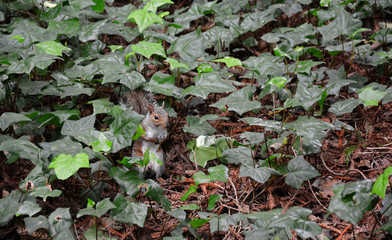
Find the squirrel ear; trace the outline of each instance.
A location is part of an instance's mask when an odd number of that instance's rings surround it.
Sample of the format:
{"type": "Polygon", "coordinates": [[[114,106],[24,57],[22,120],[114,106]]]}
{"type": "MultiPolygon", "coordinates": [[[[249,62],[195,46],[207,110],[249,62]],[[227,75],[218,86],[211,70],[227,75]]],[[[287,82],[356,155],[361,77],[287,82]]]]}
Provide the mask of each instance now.
{"type": "Polygon", "coordinates": [[[152,104],[149,104],[148,106],[148,110],[151,114],[154,110],[154,108],[152,104]]]}
{"type": "Polygon", "coordinates": [[[165,102],[163,100],[162,105],[161,107],[164,108],[165,102]]]}

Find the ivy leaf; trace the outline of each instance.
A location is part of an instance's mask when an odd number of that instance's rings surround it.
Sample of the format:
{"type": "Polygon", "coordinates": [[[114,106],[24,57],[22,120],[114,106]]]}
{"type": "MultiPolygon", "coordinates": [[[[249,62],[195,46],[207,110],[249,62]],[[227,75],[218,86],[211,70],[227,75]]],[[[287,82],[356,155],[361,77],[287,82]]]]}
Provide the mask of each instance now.
{"type": "Polygon", "coordinates": [[[37,217],[27,217],[23,219],[26,226],[27,231],[31,234],[37,230],[37,229],[41,228],[45,229],[49,229],[49,225],[48,220],[45,216],[41,215],[37,217]]]}
{"type": "Polygon", "coordinates": [[[191,62],[195,60],[196,59],[203,57],[205,54],[203,48],[203,44],[202,46],[203,39],[200,28],[197,29],[197,30],[187,34],[181,36],[172,43],[167,51],[168,54],[173,54],[171,53],[177,52],[180,56],[180,58],[187,62],[191,62]]]}
{"type": "Polygon", "coordinates": [[[114,200],[113,202],[116,207],[116,211],[112,211],[112,216],[115,221],[135,224],[142,228],[143,228],[148,209],[148,208],[144,203],[132,202],[128,200],[123,196],[119,193],[114,200]]]}
{"type": "Polygon", "coordinates": [[[299,156],[295,158],[294,158],[288,163],[287,167],[288,171],[288,175],[286,176],[285,183],[289,185],[298,189],[300,188],[304,180],[305,181],[315,177],[320,176],[320,173],[311,165],[306,161],[305,161],[303,156],[299,156]]]}
{"type": "Polygon", "coordinates": [[[144,9],[140,9],[142,10],[137,10],[131,13],[127,18],[127,20],[129,20],[134,19],[136,22],[139,28],[139,32],[141,33],[145,29],[154,23],[164,24],[163,23],[163,19],[153,12],[148,11],[144,9]]]}
{"type": "Polygon", "coordinates": [[[237,148],[228,149],[223,152],[223,156],[229,163],[240,164],[240,163],[245,166],[253,166],[253,162],[252,153],[251,149],[241,146],[237,148]]]}
{"type": "Polygon", "coordinates": [[[203,63],[197,67],[197,70],[199,74],[203,73],[210,72],[214,71],[211,65],[207,63],[203,63]]]}
{"type": "Polygon", "coordinates": [[[235,88],[231,83],[230,81],[225,80],[221,78],[218,72],[210,72],[206,73],[203,73],[198,75],[194,78],[195,84],[195,86],[191,86],[185,89],[183,92],[184,95],[191,94],[202,97],[203,99],[207,99],[208,94],[213,93],[230,92],[235,90],[235,88]]]}
{"type": "Polygon", "coordinates": [[[246,112],[257,109],[261,108],[261,103],[257,101],[251,101],[251,100],[254,95],[255,90],[256,89],[251,86],[247,86],[230,94],[228,97],[222,98],[217,102],[213,104],[210,105],[210,106],[222,109],[226,106],[228,106],[228,110],[232,110],[236,112],[240,115],[241,115],[246,112]]]}
{"type": "Polygon", "coordinates": [[[82,167],[86,168],[89,168],[89,158],[87,154],[83,153],[79,153],[73,157],[71,155],[63,154],[54,158],[52,162],[50,163],[49,168],[54,168],[55,170],[56,175],[59,179],[63,180],[67,179],[78,171],[80,167],[81,169],[82,167]]]}
{"type": "Polygon", "coordinates": [[[278,173],[277,171],[268,167],[260,167],[256,168],[247,166],[241,166],[239,176],[242,177],[250,177],[258,182],[263,183],[264,183],[270,179],[271,173],[278,173]]]}
{"type": "Polygon", "coordinates": [[[359,99],[349,98],[342,101],[339,101],[332,104],[328,111],[333,113],[338,116],[340,116],[346,113],[351,113],[355,107],[356,108],[361,102],[359,99]]]}
{"type": "Polygon", "coordinates": [[[213,194],[209,197],[208,201],[208,205],[207,210],[210,211],[214,210],[216,202],[218,202],[222,196],[223,195],[217,194],[213,194]]]}
{"type": "Polygon", "coordinates": [[[366,86],[358,91],[358,97],[362,102],[365,106],[378,106],[378,102],[382,100],[382,99],[386,94],[386,93],[381,91],[375,90],[373,90],[371,86],[366,86]]]}
{"type": "Polygon", "coordinates": [[[10,126],[16,123],[22,122],[31,121],[31,119],[22,114],[18,113],[9,112],[5,112],[1,115],[0,120],[0,128],[4,131],[10,126]]]}
{"type": "Polygon", "coordinates": [[[47,197],[57,197],[61,195],[62,191],[57,189],[53,190],[52,189],[50,186],[46,186],[40,186],[35,189],[33,189],[35,190],[28,195],[36,197],[42,197],[44,202],[46,202],[47,197]]]}
{"type": "Polygon", "coordinates": [[[165,52],[162,46],[162,44],[158,43],[149,42],[143,41],[141,41],[137,43],[139,44],[134,45],[136,44],[131,45],[131,49],[147,58],[150,58],[151,56],[151,55],[155,54],[166,58],[167,57],[165,52]]]}
{"type": "Polygon", "coordinates": [[[181,197],[181,201],[186,201],[190,194],[197,192],[197,187],[195,185],[191,185],[186,193],[183,193],[185,194],[181,197]]]}
{"type": "Polygon", "coordinates": [[[31,201],[25,201],[19,208],[18,212],[15,214],[16,216],[25,215],[29,215],[30,217],[34,215],[40,211],[42,209],[39,204],[36,203],[31,201]]]}
{"type": "Polygon", "coordinates": [[[93,0],[93,2],[97,5],[94,5],[91,7],[93,11],[97,12],[98,13],[102,13],[105,8],[105,4],[104,0],[93,0]]]}
{"type": "Polygon", "coordinates": [[[297,88],[296,94],[295,94],[294,98],[289,98],[284,102],[284,106],[285,108],[292,107],[302,106],[305,110],[309,111],[313,104],[321,100],[322,94],[324,90],[324,89],[314,85],[307,85],[307,84],[303,82],[299,82],[297,88]]]}
{"type": "Polygon", "coordinates": [[[208,170],[208,171],[212,180],[215,181],[215,180],[220,181],[227,183],[228,179],[228,174],[229,170],[226,166],[222,165],[217,165],[219,166],[211,167],[208,170]]]}
{"type": "Polygon", "coordinates": [[[350,36],[362,26],[362,21],[358,19],[353,18],[350,13],[347,12],[344,8],[345,7],[341,7],[335,19],[327,25],[318,28],[323,37],[323,41],[329,41],[334,39],[342,35],[350,36]]]}
{"type": "Polygon", "coordinates": [[[157,9],[158,8],[163,5],[168,4],[175,4],[170,0],[151,0],[147,2],[143,9],[156,13],[157,9]]]}
{"type": "Polygon", "coordinates": [[[227,57],[225,58],[213,60],[213,62],[222,62],[226,64],[228,68],[235,66],[242,66],[242,64],[241,60],[240,60],[236,58],[231,57],[227,57]]]}
{"type": "Polygon", "coordinates": [[[261,118],[251,117],[248,117],[240,119],[246,122],[250,125],[253,125],[265,127],[267,131],[269,131],[271,130],[281,134],[282,130],[285,130],[285,127],[283,127],[283,123],[280,121],[269,120],[265,120],[261,118]]]}
{"type": "Polygon", "coordinates": [[[197,136],[214,134],[213,133],[217,130],[211,126],[207,121],[200,122],[200,118],[198,117],[191,116],[187,116],[186,121],[187,119],[188,126],[184,126],[183,128],[185,132],[191,133],[197,136]]]}
{"type": "Polygon", "coordinates": [[[106,198],[101,201],[97,203],[96,208],[92,207],[88,207],[80,210],[77,215],[77,219],[78,218],[85,215],[89,215],[94,216],[99,218],[104,215],[107,211],[116,207],[110,200],[110,198],[106,198]]]}
{"type": "Polygon", "coordinates": [[[392,167],[390,166],[384,170],[383,174],[380,175],[374,184],[372,188],[372,193],[376,194],[384,199],[387,187],[388,187],[389,183],[389,176],[392,175],[392,167]]]}
{"type": "Polygon", "coordinates": [[[166,58],[168,59],[164,60],[170,64],[170,69],[183,68],[187,69],[188,70],[189,70],[189,66],[188,65],[183,63],[179,63],[176,59],[170,58],[166,58]]]}
{"type": "Polygon", "coordinates": [[[378,203],[379,199],[377,196],[371,194],[372,187],[373,183],[370,179],[353,182],[346,185],[336,184],[334,185],[334,189],[333,191],[335,194],[330,202],[328,209],[328,213],[335,213],[339,217],[345,221],[355,224],[362,219],[364,214],[368,211],[372,209],[378,203]]]}
{"type": "Polygon", "coordinates": [[[110,151],[112,144],[112,142],[107,139],[106,136],[102,133],[101,133],[97,141],[92,143],[93,149],[96,152],[104,152],[106,153],[110,151]]]}

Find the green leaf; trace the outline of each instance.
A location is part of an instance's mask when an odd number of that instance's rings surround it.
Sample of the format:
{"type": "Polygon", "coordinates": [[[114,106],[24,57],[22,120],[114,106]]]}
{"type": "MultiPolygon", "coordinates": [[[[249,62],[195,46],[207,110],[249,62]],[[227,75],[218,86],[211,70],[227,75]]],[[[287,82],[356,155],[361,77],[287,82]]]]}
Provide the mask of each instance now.
{"type": "Polygon", "coordinates": [[[54,158],[52,162],[50,163],[49,168],[54,168],[55,170],[56,175],[59,179],[64,180],[68,178],[77,172],[80,168],[84,167],[85,168],[89,168],[89,158],[87,154],[83,153],[79,153],[73,157],[71,155],[63,154],[54,158]]]}
{"type": "Polygon", "coordinates": [[[24,42],[25,40],[26,39],[19,35],[14,35],[14,36],[9,39],[15,39],[20,43],[24,42]]]}
{"type": "Polygon", "coordinates": [[[92,143],[93,149],[94,151],[99,152],[106,152],[106,153],[110,151],[112,144],[112,142],[108,140],[104,134],[102,133],[101,133],[98,140],[97,141],[92,143]]]}
{"type": "Polygon", "coordinates": [[[255,100],[251,101],[251,100],[254,95],[256,89],[251,86],[247,86],[230,94],[228,97],[222,98],[219,101],[215,103],[210,105],[210,106],[222,109],[226,106],[228,106],[228,110],[231,110],[236,112],[240,115],[241,115],[246,112],[253,110],[260,109],[261,107],[261,103],[255,100]]]}
{"type": "Polygon", "coordinates": [[[62,51],[71,51],[71,49],[62,45],[62,44],[55,41],[47,41],[43,42],[36,44],[36,46],[42,49],[48,54],[58,56],[62,56],[62,51]]]}
{"type": "Polygon", "coordinates": [[[93,225],[87,230],[83,233],[84,238],[87,240],[98,240],[96,239],[103,240],[110,240],[111,238],[111,237],[105,234],[101,231],[96,229],[97,227],[97,225],[93,225]]]}
{"type": "Polygon", "coordinates": [[[318,28],[323,37],[323,41],[329,41],[334,39],[339,36],[344,35],[349,36],[356,32],[362,25],[362,21],[358,19],[353,18],[350,13],[347,12],[344,8],[345,7],[341,7],[339,10],[335,19],[327,25],[318,28]]]}
{"type": "Polygon", "coordinates": [[[223,156],[229,163],[240,164],[240,163],[245,166],[253,166],[252,150],[250,148],[241,146],[237,148],[228,149],[223,152],[223,156]]]}
{"type": "Polygon", "coordinates": [[[200,171],[198,172],[196,172],[193,176],[193,178],[195,182],[196,186],[202,183],[209,183],[213,181],[210,176],[207,176],[204,172],[200,171]]]}
{"type": "Polygon", "coordinates": [[[267,167],[260,167],[256,168],[247,166],[241,166],[239,176],[242,177],[250,177],[258,182],[263,183],[264,183],[270,179],[271,173],[278,173],[275,170],[267,167]]]}
{"type": "Polygon", "coordinates": [[[91,129],[94,129],[95,117],[96,119],[95,115],[90,115],[77,120],[78,121],[68,120],[64,121],[64,122],[63,126],[61,130],[61,134],[69,136],[76,137],[87,131],[91,129]]]}
{"type": "Polygon", "coordinates": [[[230,81],[225,80],[220,77],[218,72],[207,72],[209,73],[204,73],[200,74],[194,78],[195,86],[191,86],[185,89],[183,92],[184,95],[192,94],[198,96],[203,97],[201,98],[206,99],[209,94],[212,93],[217,93],[234,91],[235,87],[232,85],[230,81]]]}
{"type": "Polygon", "coordinates": [[[167,57],[165,52],[163,48],[161,43],[157,43],[142,41],[141,41],[137,43],[139,44],[134,45],[136,44],[131,45],[131,49],[147,58],[149,58],[154,54],[159,55],[166,58],[167,57]]]}
{"type": "Polygon", "coordinates": [[[188,65],[183,63],[179,63],[176,59],[170,58],[166,58],[168,59],[164,60],[170,64],[170,69],[183,68],[188,69],[186,70],[190,70],[188,65]]]}
{"type": "Polygon", "coordinates": [[[41,215],[37,217],[27,217],[23,219],[27,230],[30,233],[28,234],[33,234],[37,229],[41,228],[45,229],[49,229],[49,224],[48,220],[45,216],[41,215]]]}
{"type": "Polygon", "coordinates": [[[0,151],[5,151],[13,154],[22,158],[31,160],[31,162],[35,165],[41,164],[44,163],[46,164],[47,159],[43,159],[43,154],[40,148],[28,141],[20,139],[10,139],[3,141],[0,145],[0,151]]]}
{"type": "Polygon", "coordinates": [[[299,156],[295,158],[294,158],[288,163],[287,167],[288,171],[288,175],[286,176],[285,183],[289,185],[298,189],[300,188],[303,182],[310,179],[315,177],[320,176],[320,173],[311,165],[306,161],[305,161],[303,156],[299,156]]]}
{"type": "Polygon", "coordinates": [[[113,203],[115,204],[117,208],[120,208],[120,212],[116,213],[113,217],[114,220],[119,222],[130,223],[135,224],[143,228],[148,208],[144,203],[140,203],[127,201],[124,197],[120,198],[118,194],[113,203]]]}
{"type": "Polygon", "coordinates": [[[223,195],[217,194],[214,194],[210,195],[210,196],[208,200],[208,205],[207,210],[210,211],[214,210],[215,209],[215,205],[217,201],[218,202],[222,196],[223,195]]]}
{"type": "Polygon", "coordinates": [[[30,217],[34,215],[40,211],[42,209],[39,204],[36,203],[31,201],[25,201],[19,208],[18,212],[15,214],[16,216],[25,215],[29,215],[30,217]]]}
{"type": "Polygon", "coordinates": [[[164,24],[163,23],[163,19],[153,12],[148,11],[144,9],[140,10],[137,10],[131,13],[127,18],[127,20],[129,20],[134,19],[139,28],[139,32],[141,33],[145,29],[154,23],[164,24]]]}
{"type": "Polygon", "coordinates": [[[190,194],[197,192],[197,187],[195,185],[191,185],[186,193],[184,193],[184,194],[181,198],[180,200],[182,201],[186,201],[188,198],[190,194]]]}
{"type": "Polygon", "coordinates": [[[23,204],[19,202],[20,197],[21,199],[22,193],[19,191],[15,191],[17,192],[11,193],[1,199],[0,200],[0,225],[1,227],[6,225],[14,216],[18,211],[19,207],[23,204]]]}
{"type": "Polygon", "coordinates": [[[198,210],[201,208],[195,204],[188,204],[190,205],[185,205],[181,207],[180,208],[180,209],[185,210],[198,210]]]}
{"type": "Polygon", "coordinates": [[[373,90],[371,86],[366,86],[358,91],[358,97],[362,102],[365,106],[378,106],[378,102],[381,101],[386,94],[386,93],[381,91],[375,90],[373,90]]]}
{"type": "Polygon", "coordinates": [[[274,131],[278,133],[283,132],[281,131],[285,129],[285,127],[283,127],[283,123],[281,121],[267,120],[263,120],[262,118],[250,117],[240,119],[246,122],[250,125],[253,125],[265,127],[267,131],[271,131],[270,130],[274,131]]]}
{"type": "Polygon", "coordinates": [[[22,122],[31,121],[31,119],[22,114],[18,113],[9,112],[5,112],[1,115],[0,120],[0,129],[2,129],[4,131],[10,126],[17,123],[22,122]]]}
{"type": "Polygon", "coordinates": [[[374,184],[372,188],[372,193],[376,194],[384,199],[387,187],[388,187],[389,183],[389,176],[392,175],[392,167],[390,166],[384,170],[383,174],[380,175],[374,184]]]}
{"type": "Polygon", "coordinates": [[[95,209],[93,207],[89,207],[82,209],[78,212],[77,217],[78,218],[82,216],[87,215],[95,216],[99,218],[104,215],[107,211],[116,207],[110,200],[110,198],[106,198],[99,202],[98,202],[95,209]]]}
{"type": "Polygon", "coordinates": [[[209,135],[214,133],[215,131],[216,133],[216,129],[211,126],[207,121],[200,122],[200,118],[198,117],[190,116],[190,115],[186,118],[188,125],[189,126],[184,126],[183,128],[185,132],[191,133],[197,136],[205,135],[209,135]]]}
{"type": "Polygon", "coordinates": [[[55,211],[50,214],[48,218],[49,226],[49,231],[51,235],[52,236],[56,235],[57,238],[62,239],[72,239],[72,233],[70,236],[65,232],[68,231],[69,233],[69,228],[71,227],[73,223],[72,218],[69,211],[69,208],[57,208],[55,211]],[[61,235],[66,234],[65,237],[61,235]]]}
{"type": "Polygon", "coordinates": [[[214,71],[211,65],[207,63],[204,63],[200,64],[197,68],[197,70],[199,74],[204,73],[210,72],[214,71]]]}
{"type": "Polygon", "coordinates": [[[295,64],[291,66],[292,71],[294,70],[293,68],[295,68],[295,72],[295,73],[300,74],[298,73],[303,73],[309,75],[310,75],[310,72],[313,67],[324,63],[324,62],[308,60],[304,60],[306,61],[300,61],[297,66],[296,69],[295,66],[295,64]]]}
{"type": "Polygon", "coordinates": [[[335,194],[330,202],[328,209],[328,213],[335,213],[339,217],[345,221],[355,224],[360,220],[361,220],[365,213],[370,210],[378,203],[379,199],[377,196],[371,194],[373,182],[367,178],[366,180],[357,181],[344,185],[338,184],[334,185],[334,190],[333,190],[335,194]]]}
{"type": "Polygon", "coordinates": [[[217,165],[219,166],[211,167],[208,170],[208,171],[210,175],[211,180],[216,181],[214,180],[221,181],[227,183],[229,175],[228,177],[228,174],[229,170],[226,166],[222,165],[217,165]]]}
{"type": "Polygon", "coordinates": [[[266,83],[269,84],[276,86],[280,89],[284,87],[287,81],[288,81],[287,78],[283,77],[275,77],[271,79],[266,83]]]}
{"type": "Polygon", "coordinates": [[[150,11],[156,13],[157,9],[161,6],[167,4],[175,4],[170,0],[151,0],[146,3],[146,5],[142,8],[148,11],[150,11]]]}
{"type": "Polygon", "coordinates": [[[338,116],[340,116],[346,113],[351,113],[355,107],[356,108],[361,102],[359,99],[349,98],[342,101],[339,101],[332,104],[328,111],[333,113],[338,116]]]}
{"type": "Polygon", "coordinates": [[[297,87],[297,90],[295,95],[294,98],[289,98],[285,101],[284,106],[285,108],[292,107],[302,106],[305,110],[309,111],[313,104],[317,102],[321,99],[324,89],[314,85],[307,85],[306,83],[300,82],[297,87]]]}
{"type": "Polygon", "coordinates": [[[203,39],[200,28],[197,29],[197,30],[187,34],[183,35],[182,35],[171,44],[169,49],[167,51],[168,54],[173,54],[171,53],[177,52],[180,56],[180,58],[186,62],[191,62],[197,59],[202,57],[206,54],[204,52],[202,43],[203,39]]]}
{"type": "Polygon", "coordinates": [[[242,64],[241,60],[240,60],[236,58],[231,57],[227,57],[225,58],[213,60],[213,62],[222,62],[226,64],[228,68],[235,66],[242,66],[242,64]]]}
{"type": "Polygon", "coordinates": [[[98,13],[102,13],[105,8],[105,4],[104,0],[91,0],[97,5],[93,5],[92,8],[92,10],[98,13]]]}
{"type": "Polygon", "coordinates": [[[194,228],[197,228],[202,226],[206,223],[210,221],[207,219],[201,219],[197,218],[193,220],[188,223],[194,228]]]}

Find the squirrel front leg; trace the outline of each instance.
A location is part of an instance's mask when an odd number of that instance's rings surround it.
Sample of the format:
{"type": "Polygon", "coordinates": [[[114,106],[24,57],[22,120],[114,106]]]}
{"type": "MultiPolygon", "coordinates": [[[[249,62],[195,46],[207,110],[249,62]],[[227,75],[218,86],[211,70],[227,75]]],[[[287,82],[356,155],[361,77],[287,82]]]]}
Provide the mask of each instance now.
{"type": "Polygon", "coordinates": [[[159,141],[157,137],[148,137],[144,135],[143,135],[141,136],[140,137],[140,138],[146,141],[152,142],[155,143],[159,143],[159,141]]]}

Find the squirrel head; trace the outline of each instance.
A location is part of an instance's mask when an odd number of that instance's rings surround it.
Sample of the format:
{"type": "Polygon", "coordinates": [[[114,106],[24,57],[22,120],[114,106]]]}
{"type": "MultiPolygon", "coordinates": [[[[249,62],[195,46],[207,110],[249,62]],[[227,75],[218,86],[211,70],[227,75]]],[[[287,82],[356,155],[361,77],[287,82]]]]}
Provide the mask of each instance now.
{"type": "Polygon", "coordinates": [[[146,116],[150,118],[150,123],[152,123],[155,127],[159,127],[163,129],[166,129],[169,123],[169,117],[167,113],[164,109],[164,101],[161,107],[157,106],[154,106],[151,104],[148,105],[148,116],[146,116]]]}

